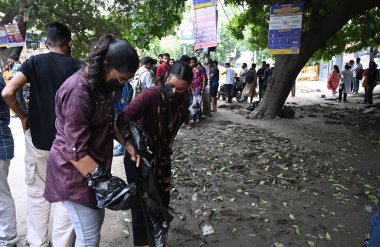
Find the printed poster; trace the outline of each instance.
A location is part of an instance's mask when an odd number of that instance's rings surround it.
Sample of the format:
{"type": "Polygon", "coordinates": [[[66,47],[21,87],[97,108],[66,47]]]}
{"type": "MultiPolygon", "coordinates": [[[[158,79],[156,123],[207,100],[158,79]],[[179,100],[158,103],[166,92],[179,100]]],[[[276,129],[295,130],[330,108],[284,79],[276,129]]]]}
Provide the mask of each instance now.
{"type": "Polygon", "coordinates": [[[291,4],[271,6],[270,14],[270,18],[268,38],[268,54],[299,54],[300,50],[301,40],[302,27],[303,3],[294,3],[291,4]]]}
{"type": "Polygon", "coordinates": [[[194,48],[195,50],[208,47],[213,47],[217,46],[217,9],[215,5],[210,7],[202,8],[194,10],[194,16],[193,20],[194,26],[194,33],[195,43],[194,48]]]}
{"type": "Polygon", "coordinates": [[[7,47],[8,41],[7,34],[3,25],[2,27],[0,24],[0,47],[7,47]]]}
{"type": "Polygon", "coordinates": [[[206,7],[215,6],[216,4],[216,0],[193,0],[193,3],[194,9],[204,8],[206,7]]]}
{"type": "Polygon", "coordinates": [[[8,24],[4,25],[7,36],[8,42],[7,46],[8,48],[15,47],[24,46],[24,41],[21,34],[17,23],[13,23],[15,24],[8,24]]]}

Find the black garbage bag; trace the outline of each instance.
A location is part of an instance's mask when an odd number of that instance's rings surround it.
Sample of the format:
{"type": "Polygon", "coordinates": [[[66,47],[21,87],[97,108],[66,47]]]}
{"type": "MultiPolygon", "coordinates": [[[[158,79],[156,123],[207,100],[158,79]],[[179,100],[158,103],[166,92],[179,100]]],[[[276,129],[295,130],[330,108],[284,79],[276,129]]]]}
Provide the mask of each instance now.
{"type": "Polygon", "coordinates": [[[97,208],[104,208],[106,207],[112,210],[125,210],[129,209],[133,206],[138,205],[138,201],[136,189],[136,185],[133,183],[127,185],[123,180],[117,177],[113,176],[107,171],[103,167],[99,167],[91,174],[87,174],[87,182],[89,187],[95,191],[95,195],[97,200],[97,208]]]}
{"type": "Polygon", "coordinates": [[[144,212],[144,215],[146,222],[148,218],[147,226],[150,226],[149,233],[151,245],[157,247],[163,247],[167,239],[170,224],[173,219],[173,217],[169,211],[168,207],[166,207],[162,204],[160,194],[159,195],[157,180],[153,170],[148,162],[144,162],[140,165],[140,169],[141,180],[137,182],[138,192],[142,200],[142,204],[144,212]],[[146,174],[144,178],[143,174],[146,174]]]}
{"type": "Polygon", "coordinates": [[[157,178],[150,164],[154,157],[152,150],[153,144],[150,138],[139,124],[129,121],[125,121],[122,115],[117,118],[117,126],[121,133],[125,141],[130,140],[141,157],[141,163],[138,169],[140,180],[136,182],[137,189],[144,215],[144,219],[148,230],[149,242],[150,246],[159,247],[163,247],[166,243],[170,223],[173,219],[173,217],[169,211],[168,207],[163,205],[158,188],[157,178]]]}
{"type": "Polygon", "coordinates": [[[151,147],[153,146],[151,138],[148,136],[140,125],[134,122],[130,121],[126,121],[123,116],[120,115],[117,119],[117,126],[125,141],[130,140],[139,155],[145,158],[149,161],[153,159],[153,153],[151,147]]]}

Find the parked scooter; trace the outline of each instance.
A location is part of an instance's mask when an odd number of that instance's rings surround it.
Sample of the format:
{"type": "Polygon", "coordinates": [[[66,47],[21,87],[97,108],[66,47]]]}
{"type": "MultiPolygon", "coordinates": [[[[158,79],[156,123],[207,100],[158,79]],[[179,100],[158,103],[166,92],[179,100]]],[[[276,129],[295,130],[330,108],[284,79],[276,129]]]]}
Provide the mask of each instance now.
{"type": "MultiPolygon", "coordinates": [[[[243,84],[240,81],[238,77],[236,77],[234,82],[233,87],[231,91],[232,97],[235,97],[238,102],[241,102],[238,100],[240,100],[242,96],[242,92],[244,88],[243,84]]],[[[221,96],[223,100],[227,100],[227,95],[225,87],[225,84],[224,84],[220,86],[218,91],[217,94],[217,99],[219,100],[221,96]]]]}

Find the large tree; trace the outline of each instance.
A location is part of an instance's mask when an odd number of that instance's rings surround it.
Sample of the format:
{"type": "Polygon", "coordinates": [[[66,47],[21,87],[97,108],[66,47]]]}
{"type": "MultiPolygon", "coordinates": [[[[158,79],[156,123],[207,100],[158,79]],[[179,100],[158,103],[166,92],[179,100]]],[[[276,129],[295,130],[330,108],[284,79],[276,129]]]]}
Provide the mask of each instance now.
{"type": "MultiPolygon", "coordinates": [[[[277,114],[284,104],[294,83],[297,76],[302,68],[313,56],[318,59],[322,58],[326,59],[345,50],[354,51],[371,46],[380,44],[379,40],[380,36],[379,32],[380,20],[380,0],[366,0],[362,1],[354,0],[304,0],[304,9],[301,46],[299,55],[276,55],[275,69],[273,75],[270,80],[265,97],[257,109],[249,115],[253,118],[274,118],[277,114]]],[[[262,49],[266,47],[269,24],[269,11],[271,5],[282,4],[287,4],[300,1],[284,0],[226,0],[230,4],[244,6],[244,11],[232,19],[229,27],[235,37],[242,39],[244,31],[248,28],[251,34],[252,46],[255,48],[262,49]]]]}
{"type": "MultiPolygon", "coordinates": [[[[69,26],[73,33],[74,47],[73,51],[75,55],[81,57],[85,56],[90,47],[101,35],[111,33],[127,39],[135,46],[139,48],[147,48],[151,40],[156,37],[161,38],[173,32],[174,27],[180,23],[183,12],[185,8],[185,1],[181,0],[149,0],[143,1],[131,0],[116,0],[112,1],[104,0],[67,0],[63,1],[59,0],[0,0],[0,13],[2,12],[5,16],[0,20],[0,24],[10,23],[15,19],[18,21],[22,34],[25,38],[27,28],[37,30],[43,31],[46,24],[53,21],[59,21],[69,26]],[[29,20],[24,19],[27,15],[29,20]]],[[[2,48],[0,51],[0,57],[3,59],[7,57],[11,51],[20,53],[21,49],[8,49],[2,48]]]]}

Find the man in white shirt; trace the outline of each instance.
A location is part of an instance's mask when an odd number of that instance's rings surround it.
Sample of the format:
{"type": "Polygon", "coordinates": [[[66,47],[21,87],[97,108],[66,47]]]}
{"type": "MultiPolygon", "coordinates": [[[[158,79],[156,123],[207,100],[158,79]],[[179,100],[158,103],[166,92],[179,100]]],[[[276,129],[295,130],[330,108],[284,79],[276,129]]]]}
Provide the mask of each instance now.
{"type": "Polygon", "coordinates": [[[226,63],[225,66],[226,70],[221,75],[226,74],[225,85],[226,92],[228,99],[228,103],[232,103],[232,99],[233,95],[232,94],[232,90],[234,82],[234,78],[236,77],[236,73],[234,69],[232,68],[231,67],[230,63],[226,63]]]}
{"type": "Polygon", "coordinates": [[[361,59],[359,57],[357,58],[356,59],[356,65],[353,71],[354,77],[354,86],[352,90],[353,95],[358,93],[360,81],[363,77],[364,72],[362,64],[360,62],[361,59]]]}
{"type": "Polygon", "coordinates": [[[142,65],[137,71],[131,84],[132,84],[133,90],[133,98],[134,98],[145,89],[155,85],[156,79],[155,81],[156,77],[151,69],[154,63],[154,60],[150,57],[145,57],[140,60],[140,62],[142,65]]]}

